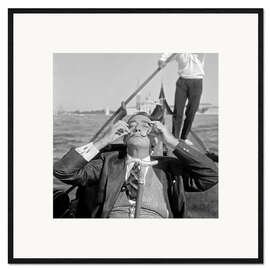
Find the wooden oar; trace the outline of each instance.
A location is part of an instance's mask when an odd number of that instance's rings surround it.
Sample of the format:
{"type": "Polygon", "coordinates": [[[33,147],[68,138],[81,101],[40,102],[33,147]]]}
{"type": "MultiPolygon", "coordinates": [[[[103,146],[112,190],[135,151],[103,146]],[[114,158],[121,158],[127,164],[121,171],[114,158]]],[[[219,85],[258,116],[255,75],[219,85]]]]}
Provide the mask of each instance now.
{"type": "Polygon", "coordinates": [[[124,117],[125,115],[125,106],[142,90],[155,76],[159,71],[163,69],[166,65],[176,54],[174,53],[165,61],[165,65],[162,67],[158,67],[142,84],[130,95],[112,115],[103,125],[92,138],[91,141],[93,141],[97,139],[98,137],[104,130],[112,121],[116,122],[118,120],[124,117]]]}
{"type": "Polygon", "coordinates": [[[208,147],[207,147],[199,136],[192,130],[190,130],[190,134],[194,137],[197,142],[203,150],[205,153],[209,152],[209,151],[208,147]]]}

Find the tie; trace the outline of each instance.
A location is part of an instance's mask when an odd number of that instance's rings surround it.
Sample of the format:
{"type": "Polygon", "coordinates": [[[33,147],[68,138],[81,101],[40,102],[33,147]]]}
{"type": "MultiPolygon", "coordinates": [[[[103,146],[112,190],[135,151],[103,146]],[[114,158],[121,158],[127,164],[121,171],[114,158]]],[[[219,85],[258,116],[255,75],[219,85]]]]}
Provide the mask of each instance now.
{"type": "Polygon", "coordinates": [[[139,162],[135,162],[130,172],[130,174],[126,182],[123,187],[126,192],[127,196],[130,200],[136,201],[138,189],[138,182],[140,178],[141,168],[140,164],[139,162]]]}
{"type": "Polygon", "coordinates": [[[132,212],[132,217],[134,217],[134,203],[136,203],[135,216],[137,219],[140,215],[140,210],[142,202],[143,188],[144,188],[145,180],[143,174],[144,174],[143,167],[147,167],[155,165],[159,162],[157,161],[145,161],[138,159],[131,159],[127,162],[134,162],[134,164],[130,172],[130,174],[128,178],[122,187],[121,190],[122,192],[126,191],[127,197],[133,205],[132,212]]]}
{"type": "Polygon", "coordinates": [[[143,168],[156,165],[159,161],[145,161],[138,159],[130,159],[127,163],[134,162],[134,164],[130,172],[130,174],[127,180],[122,187],[121,191],[126,191],[127,197],[131,200],[136,201],[138,190],[138,185],[141,180],[141,184],[144,184],[144,178],[142,174],[144,173],[144,172],[143,168]]]}

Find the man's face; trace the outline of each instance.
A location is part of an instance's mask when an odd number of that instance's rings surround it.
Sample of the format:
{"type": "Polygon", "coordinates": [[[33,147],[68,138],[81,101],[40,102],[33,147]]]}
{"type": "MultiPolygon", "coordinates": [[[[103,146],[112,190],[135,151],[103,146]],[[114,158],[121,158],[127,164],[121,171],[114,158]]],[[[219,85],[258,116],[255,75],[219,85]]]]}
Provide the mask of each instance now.
{"type": "Polygon", "coordinates": [[[151,131],[152,127],[151,126],[151,121],[147,116],[141,115],[134,115],[128,122],[130,133],[126,136],[125,140],[127,145],[131,145],[144,147],[150,147],[150,141],[148,136],[151,131]]]}

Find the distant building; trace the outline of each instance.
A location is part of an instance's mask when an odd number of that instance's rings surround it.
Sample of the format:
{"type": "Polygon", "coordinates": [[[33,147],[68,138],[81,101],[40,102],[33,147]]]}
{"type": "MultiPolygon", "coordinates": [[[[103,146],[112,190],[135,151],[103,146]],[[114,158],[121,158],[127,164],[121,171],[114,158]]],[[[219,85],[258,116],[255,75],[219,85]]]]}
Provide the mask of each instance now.
{"type": "MultiPolygon", "coordinates": [[[[174,105],[169,105],[165,97],[163,84],[161,84],[161,87],[159,97],[156,99],[151,98],[151,94],[149,93],[147,97],[143,100],[142,99],[140,95],[136,95],[136,105],[134,106],[127,107],[127,114],[130,115],[137,113],[141,111],[148,112],[146,113],[151,114],[155,108],[157,104],[159,104],[163,106],[165,106],[165,113],[168,114],[172,114],[174,109],[174,105]]],[[[208,102],[204,102],[199,105],[199,108],[197,112],[199,114],[214,114],[212,115],[218,114],[218,106],[212,104],[208,102]]]]}
{"type": "Polygon", "coordinates": [[[142,99],[140,95],[137,95],[136,98],[136,106],[131,106],[126,108],[127,110],[127,114],[130,115],[143,111],[144,112],[148,112],[146,113],[151,114],[155,108],[157,104],[163,105],[163,102],[166,108],[166,112],[169,113],[171,112],[171,106],[167,103],[164,92],[163,84],[162,83],[159,96],[156,100],[151,97],[151,93],[149,93],[147,97],[143,100],[142,99]]]}
{"type": "Polygon", "coordinates": [[[136,106],[131,106],[126,108],[127,110],[127,114],[130,115],[140,112],[148,112],[146,113],[151,114],[155,107],[157,103],[160,103],[157,101],[152,100],[150,97],[146,97],[143,101],[140,96],[136,99],[136,106]]]}
{"type": "Polygon", "coordinates": [[[134,106],[135,107],[128,107],[126,108],[127,112],[127,115],[132,115],[140,111],[134,106]]]}
{"type": "Polygon", "coordinates": [[[157,101],[156,103],[155,101],[150,99],[150,97],[146,97],[145,101],[141,102],[140,107],[140,111],[143,111],[149,114],[151,114],[151,113],[154,109],[156,105],[157,101]]]}
{"type": "Polygon", "coordinates": [[[139,112],[140,111],[141,101],[141,97],[139,93],[136,97],[136,108],[139,112]]]}

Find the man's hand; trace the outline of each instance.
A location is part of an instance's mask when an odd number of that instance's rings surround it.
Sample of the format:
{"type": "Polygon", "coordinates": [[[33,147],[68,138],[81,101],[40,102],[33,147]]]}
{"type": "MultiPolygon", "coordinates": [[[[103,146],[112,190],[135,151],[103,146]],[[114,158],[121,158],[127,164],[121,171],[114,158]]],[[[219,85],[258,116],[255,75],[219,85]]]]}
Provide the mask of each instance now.
{"type": "Polygon", "coordinates": [[[127,134],[130,132],[128,126],[129,125],[125,122],[120,120],[114,124],[107,130],[106,130],[104,134],[101,138],[94,142],[95,147],[99,150],[118,139],[127,134]]]}
{"type": "Polygon", "coordinates": [[[161,122],[157,121],[152,121],[154,131],[153,129],[154,134],[155,133],[159,133],[160,134],[163,141],[166,144],[172,148],[175,148],[176,146],[179,142],[169,131],[166,126],[164,126],[161,122]]]}

